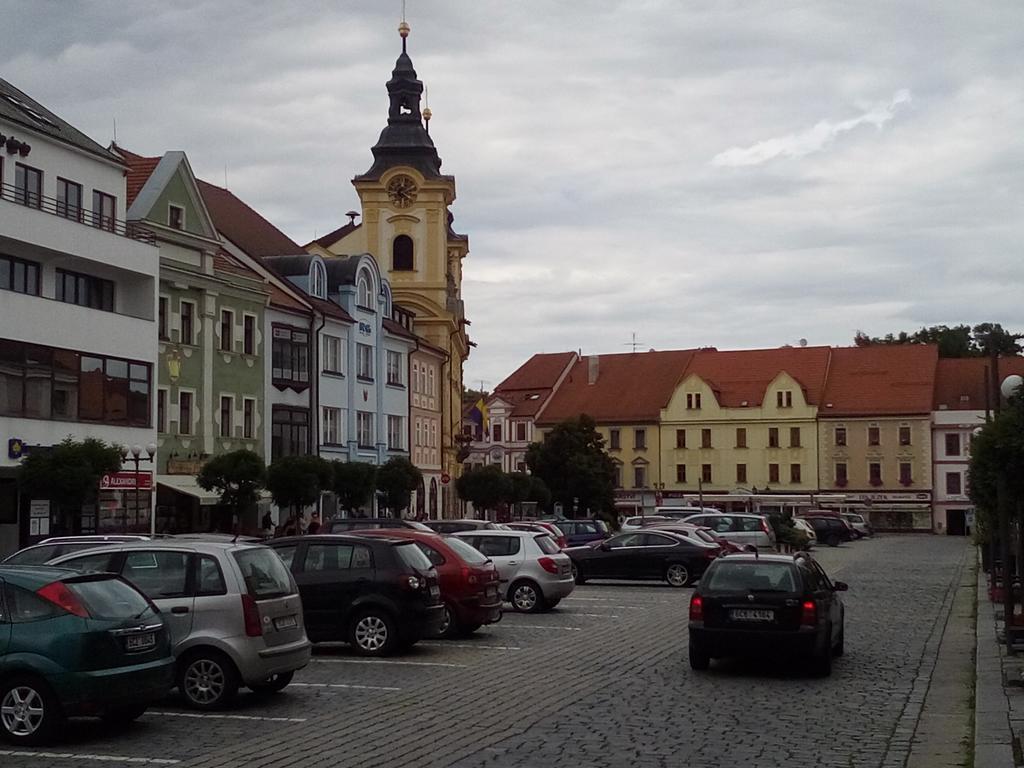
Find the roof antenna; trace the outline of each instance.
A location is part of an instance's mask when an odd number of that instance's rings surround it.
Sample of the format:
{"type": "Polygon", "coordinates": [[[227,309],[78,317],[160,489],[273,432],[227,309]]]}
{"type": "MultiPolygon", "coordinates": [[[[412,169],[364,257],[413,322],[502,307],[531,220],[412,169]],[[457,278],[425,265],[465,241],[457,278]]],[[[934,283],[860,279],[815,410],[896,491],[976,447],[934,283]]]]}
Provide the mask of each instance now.
{"type": "Polygon", "coordinates": [[[425,122],[425,129],[427,134],[429,135],[429,122],[432,116],[432,112],[429,107],[429,87],[425,85],[424,87],[425,103],[425,107],[422,112],[422,115],[425,122]]]}
{"type": "Polygon", "coordinates": [[[113,123],[113,142],[116,146],[117,140],[117,135],[116,116],[112,117],[113,123]]]}
{"type": "Polygon", "coordinates": [[[227,164],[225,162],[224,167],[224,189],[227,190],[228,188],[227,167],[227,164]]]}
{"type": "Polygon", "coordinates": [[[632,340],[623,344],[625,346],[631,346],[633,353],[636,353],[638,347],[643,346],[643,342],[637,341],[637,336],[636,332],[631,333],[632,340]]]}
{"type": "Polygon", "coordinates": [[[345,215],[349,218],[349,225],[354,226],[356,218],[360,216],[359,212],[353,210],[349,210],[345,215]]]}
{"type": "Polygon", "coordinates": [[[406,0],[402,0],[402,18],[398,30],[402,40],[402,51],[404,55],[406,52],[406,40],[410,31],[410,27],[406,21],[406,0]]]}

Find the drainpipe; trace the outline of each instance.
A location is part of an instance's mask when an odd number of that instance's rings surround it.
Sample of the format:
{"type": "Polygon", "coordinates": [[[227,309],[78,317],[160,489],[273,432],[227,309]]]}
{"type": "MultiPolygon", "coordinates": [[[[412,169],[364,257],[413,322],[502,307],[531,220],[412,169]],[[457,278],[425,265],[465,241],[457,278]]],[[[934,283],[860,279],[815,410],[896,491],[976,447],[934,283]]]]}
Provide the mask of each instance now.
{"type": "MultiPolygon", "coordinates": [[[[311,382],[315,382],[312,403],[314,407],[312,423],[310,424],[309,439],[316,442],[316,451],[315,455],[320,456],[321,452],[320,448],[319,429],[321,425],[320,414],[320,357],[319,353],[321,346],[319,342],[320,335],[326,323],[326,314],[321,311],[321,321],[314,334],[313,327],[317,311],[313,310],[310,323],[311,335],[311,342],[314,348],[311,358],[315,375],[311,375],[311,382]]],[[[321,521],[323,521],[322,494],[317,499],[316,509],[321,521]]]]}

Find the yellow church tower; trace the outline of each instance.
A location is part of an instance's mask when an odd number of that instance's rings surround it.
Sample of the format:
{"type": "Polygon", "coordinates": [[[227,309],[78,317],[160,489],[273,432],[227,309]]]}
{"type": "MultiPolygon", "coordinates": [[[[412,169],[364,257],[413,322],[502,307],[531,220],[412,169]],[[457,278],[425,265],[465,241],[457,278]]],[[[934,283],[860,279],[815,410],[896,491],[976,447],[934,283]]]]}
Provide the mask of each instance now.
{"type": "Polygon", "coordinates": [[[450,477],[446,495],[450,506],[455,495],[451,484],[461,472],[454,437],[460,433],[463,366],[470,349],[462,294],[462,260],[469,251],[468,237],[454,232],[449,207],[456,198],[455,178],[441,172],[441,162],[428,130],[431,111],[419,108],[423,89],[406,49],[410,27],[404,20],[399,27],[403,47],[387,86],[390,103],[387,123],[372,150],[374,162],[368,171],[352,179],[362,206],[361,224],[350,223],[310,243],[306,248],[327,258],[366,252],[373,255],[390,281],[394,303],[415,313],[415,333],[447,353],[442,388],[442,471],[450,477]]]}

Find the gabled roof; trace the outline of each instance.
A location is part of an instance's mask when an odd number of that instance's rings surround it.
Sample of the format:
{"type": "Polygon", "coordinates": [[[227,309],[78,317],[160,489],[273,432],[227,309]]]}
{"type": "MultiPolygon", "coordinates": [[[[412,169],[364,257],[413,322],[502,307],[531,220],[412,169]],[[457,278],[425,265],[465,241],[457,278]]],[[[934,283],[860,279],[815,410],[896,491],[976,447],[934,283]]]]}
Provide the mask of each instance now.
{"type": "Polygon", "coordinates": [[[931,413],[934,395],[938,352],[937,345],[874,345],[866,347],[847,347],[833,349],[828,375],[819,415],[827,417],[836,416],[859,416],[931,413]]]}
{"type": "MultiPolygon", "coordinates": [[[[991,395],[986,399],[986,369],[991,365],[988,358],[944,358],[938,360],[935,383],[934,410],[985,410],[987,400],[990,407],[994,407],[991,395]]],[[[1010,375],[1024,375],[1024,357],[1014,356],[1010,357],[1000,357],[998,365],[998,375],[1001,380],[1010,375]]]]}
{"type": "Polygon", "coordinates": [[[553,387],[565,368],[576,354],[572,352],[536,354],[499,384],[495,389],[495,393],[499,393],[505,390],[521,390],[537,388],[553,387]]]}
{"type": "Polygon", "coordinates": [[[538,423],[551,424],[586,413],[599,423],[626,423],[655,422],[666,405],[694,354],[693,350],[599,355],[597,361],[597,378],[595,384],[588,384],[591,357],[582,357],[575,363],[539,418],[538,423]]]}
{"type": "Polygon", "coordinates": [[[799,383],[809,404],[818,405],[824,388],[830,353],[829,347],[784,347],[771,349],[723,351],[702,348],[695,353],[686,371],[686,376],[696,374],[714,390],[721,407],[755,407],[761,405],[767,388],[780,373],[785,372],[799,383]]]}
{"type": "Polygon", "coordinates": [[[296,243],[248,205],[226,189],[198,180],[199,189],[219,233],[249,255],[256,258],[286,254],[298,254],[303,252],[303,248],[296,243]]]}
{"type": "Polygon", "coordinates": [[[126,178],[126,210],[131,207],[140,192],[161,160],[161,156],[149,157],[136,154],[113,143],[110,148],[123,158],[129,169],[126,178]]]}
{"type": "Polygon", "coordinates": [[[322,236],[311,241],[303,247],[307,249],[314,245],[318,245],[324,248],[328,248],[345,237],[363,225],[350,222],[322,236]]]}

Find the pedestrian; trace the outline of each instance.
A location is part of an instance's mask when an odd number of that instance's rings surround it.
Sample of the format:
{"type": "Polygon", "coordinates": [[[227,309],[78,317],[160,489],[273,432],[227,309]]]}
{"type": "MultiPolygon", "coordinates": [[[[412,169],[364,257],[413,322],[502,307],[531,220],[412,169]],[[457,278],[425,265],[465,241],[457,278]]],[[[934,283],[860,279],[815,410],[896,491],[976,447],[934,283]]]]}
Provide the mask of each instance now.
{"type": "Polygon", "coordinates": [[[274,532],[274,523],[271,514],[268,509],[261,521],[261,531],[264,537],[268,538],[272,536],[274,532]]]}
{"type": "Polygon", "coordinates": [[[314,511],[311,515],[311,519],[306,531],[307,535],[314,535],[320,532],[321,526],[320,516],[319,513],[314,511]]]}

